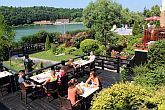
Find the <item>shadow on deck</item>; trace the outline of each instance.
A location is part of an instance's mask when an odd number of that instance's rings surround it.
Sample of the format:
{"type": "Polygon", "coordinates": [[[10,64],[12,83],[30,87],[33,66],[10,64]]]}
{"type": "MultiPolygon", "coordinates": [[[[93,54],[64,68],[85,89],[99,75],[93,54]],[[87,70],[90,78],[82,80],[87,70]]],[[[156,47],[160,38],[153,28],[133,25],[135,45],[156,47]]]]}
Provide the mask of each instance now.
{"type": "MultiPolygon", "coordinates": [[[[18,90],[17,92],[12,93],[5,95],[7,96],[0,97],[0,110],[60,110],[60,100],[57,98],[52,101],[49,103],[47,99],[47,97],[39,98],[37,98],[33,100],[30,98],[28,98],[28,104],[25,104],[22,100],[21,102],[18,90]]],[[[99,77],[100,77],[102,84],[103,88],[106,88],[119,81],[119,75],[118,73],[105,70],[99,70],[98,68],[97,72],[99,77]]],[[[83,79],[84,83],[88,77],[86,74],[83,78],[79,78],[78,81],[82,81],[83,79]]]]}

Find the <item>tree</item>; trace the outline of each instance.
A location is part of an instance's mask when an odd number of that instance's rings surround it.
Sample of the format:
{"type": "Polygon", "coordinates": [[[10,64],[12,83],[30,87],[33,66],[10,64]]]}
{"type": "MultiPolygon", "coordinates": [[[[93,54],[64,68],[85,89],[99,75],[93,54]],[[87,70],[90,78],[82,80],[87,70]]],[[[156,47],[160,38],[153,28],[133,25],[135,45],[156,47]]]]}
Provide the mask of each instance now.
{"type": "Polygon", "coordinates": [[[49,36],[47,36],[46,39],[45,45],[45,49],[46,51],[50,49],[51,47],[50,41],[49,40],[49,36]]]}
{"type": "Polygon", "coordinates": [[[139,25],[137,21],[135,21],[133,25],[133,27],[132,31],[133,35],[135,35],[139,34],[139,25]]]}
{"type": "Polygon", "coordinates": [[[84,9],[83,14],[83,21],[86,27],[90,28],[94,30],[95,30],[96,34],[95,35],[95,39],[99,40],[101,42],[106,46],[107,42],[107,38],[109,38],[109,34],[111,29],[114,24],[120,23],[121,13],[122,8],[121,5],[120,5],[115,2],[111,0],[97,0],[96,2],[92,2],[84,9]]]}
{"type": "Polygon", "coordinates": [[[0,48],[0,61],[8,60],[9,54],[9,50],[13,43],[14,39],[15,32],[13,31],[12,31],[11,27],[10,27],[7,25],[3,15],[0,14],[0,45],[1,43],[0,48]]]}

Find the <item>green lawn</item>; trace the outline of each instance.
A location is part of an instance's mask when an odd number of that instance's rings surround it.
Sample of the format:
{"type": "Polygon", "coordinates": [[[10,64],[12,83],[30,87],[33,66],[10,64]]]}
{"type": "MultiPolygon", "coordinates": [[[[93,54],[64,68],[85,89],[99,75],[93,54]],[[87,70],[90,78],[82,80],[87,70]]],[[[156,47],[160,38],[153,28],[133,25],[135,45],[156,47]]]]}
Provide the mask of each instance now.
{"type": "Polygon", "coordinates": [[[10,66],[10,61],[4,61],[3,64],[9,67],[19,71],[20,70],[24,69],[23,61],[21,60],[17,60],[19,59],[15,60],[11,60],[11,64],[10,66]]]}
{"type": "Polygon", "coordinates": [[[31,54],[30,57],[42,59],[48,60],[57,61],[67,60],[71,58],[72,58],[76,57],[72,55],[66,55],[56,56],[52,53],[50,52],[52,51],[42,51],[44,52],[40,52],[33,54],[31,54]]]}

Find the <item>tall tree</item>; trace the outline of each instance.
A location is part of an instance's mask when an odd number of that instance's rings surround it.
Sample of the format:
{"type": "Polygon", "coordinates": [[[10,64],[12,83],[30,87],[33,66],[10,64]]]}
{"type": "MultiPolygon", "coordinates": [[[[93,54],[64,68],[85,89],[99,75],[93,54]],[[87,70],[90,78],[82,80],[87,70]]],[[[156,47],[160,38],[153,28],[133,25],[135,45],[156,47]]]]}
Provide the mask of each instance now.
{"type": "Polygon", "coordinates": [[[119,23],[120,23],[121,13],[122,8],[121,5],[118,4],[112,0],[97,0],[96,2],[92,2],[84,9],[83,14],[83,21],[85,25],[86,26],[96,31],[95,38],[100,41],[106,46],[107,42],[107,41],[110,37],[110,31],[113,25],[119,23]]]}
{"type": "Polygon", "coordinates": [[[45,49],[46,51],[50,49],[51,48],[50,39],[49,41],[49,36],[47,34],[45,45],[45,49]]]}
{"type": "Polygon", "coordinates": [[[0,15],[0,45],[1,43],[0,48],[0,61],[7,60],[8,59],[8,55],[10,47],[11,47],[14,40],[14,37],[15,33],[16,32],[12,31],[11,27],[9,27],[6,23],[3,15],[1,13],[0,15]]]}

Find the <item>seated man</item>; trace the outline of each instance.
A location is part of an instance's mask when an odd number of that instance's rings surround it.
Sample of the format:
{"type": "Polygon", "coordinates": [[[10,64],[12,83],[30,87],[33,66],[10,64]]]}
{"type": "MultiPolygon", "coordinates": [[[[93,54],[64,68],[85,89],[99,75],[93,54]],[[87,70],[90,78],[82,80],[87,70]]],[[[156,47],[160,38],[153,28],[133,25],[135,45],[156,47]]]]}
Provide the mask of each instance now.
{"type": "Polygon", "coordinates": [[[25,75],[25,71],[24,70],[20,70],[19,73],[18,78],[19,76],[18,80],[19,84],[22,84],[26,87],[31,87],[29,86],[34,87],[35,87],[35,84],[33,82],[26,80],[25,75]]]}

